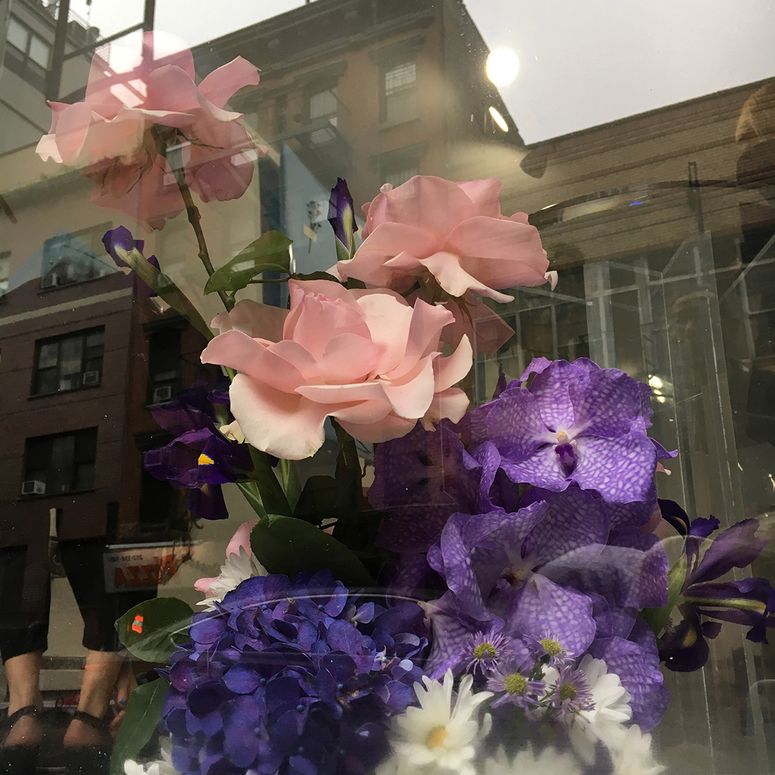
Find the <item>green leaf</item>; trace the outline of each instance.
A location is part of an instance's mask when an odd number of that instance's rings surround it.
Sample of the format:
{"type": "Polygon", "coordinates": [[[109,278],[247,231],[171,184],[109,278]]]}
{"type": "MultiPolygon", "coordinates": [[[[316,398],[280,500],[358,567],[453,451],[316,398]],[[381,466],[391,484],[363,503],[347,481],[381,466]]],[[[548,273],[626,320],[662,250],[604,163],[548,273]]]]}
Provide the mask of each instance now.
{"type": "Polygon", "coordinates": [[[301,572],[314,572],[329,569],[335,577],[347,584],[355,586],[369,586],[374,582],[360,559],[342,543],[304,520],[293,517],[270,515],[257,523],[251,534],[251,547],[259,562],[271,573],[279,573],[291,576],[301,572]]]}
{"type": "Polygon", "coordinates": [[[661,634],[669,622],[672,611],[679,600],[685,581],[687,570],[687,561],[685,553],[682,553],[679,559],[671,568],[668,574],[668,603],[664,606],[643,610],[643,616],[657,637],[661,634]]]}
{"type": "Polygon", "coordinates": [[[117,734],[111,757],[110,775],[123,775],[126,759],[134,759],[151,738],[160,722],[164,702],[169,686],[168,681],[162,677],[148,683],[138,686],[130,696],[125,715],[117,734]]]}
{"type": "Polygon", "coordinates": [[[313,475],[307,479],[296,503],[294,510],[294,516],[314,524],[319,524],[322,518],[339,516],[340,496],[337,481],[332,477],[320,475],[313,475]]]}
{"type": "Polygon", "coordinates": [[[244,288],[259,274],[269,271],[290,274],[290,253],[289,248],[293,241],[278,231],[268,231],[247,246],[232,259],[213,273],[208,280],[204,289],[205,293],[220,292],[234,293],[244,288]]]}
{"type": "Polygon", "coordinates": [[[301,489],[301,485],[296,464],[292,461],[281,459],[279,462],[279,467],[281,482],[289,505],[292,511],[299,499],[301,489]]]}
{"type": "Polygon", "coordinates": [[[192,615],[192,610],[188,604],[176,598],[164,598],[150,599],[133,607],[117,620],[115,625],[119,638],[130,653],[138,659],[149,662],[167,663],[175,647],[175,635],[180,636],[187,631],[192,615]]]}

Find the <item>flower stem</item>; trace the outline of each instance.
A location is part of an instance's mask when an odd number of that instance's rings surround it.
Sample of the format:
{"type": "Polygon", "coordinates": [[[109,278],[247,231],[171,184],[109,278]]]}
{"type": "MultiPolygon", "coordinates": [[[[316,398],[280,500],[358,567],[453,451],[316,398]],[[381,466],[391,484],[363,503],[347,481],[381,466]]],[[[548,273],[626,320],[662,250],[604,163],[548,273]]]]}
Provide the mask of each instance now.
{"type": "MultiPolygon", "coordinates": [[[[176,147],[172,148],[168,147],[165,152],[184,203],[188,220],[196,236],[198,247],[198,254],[207,272],[209,278],[215,271],[211,260],[201,223],[201,215],[193,200],[191,192],[185,178],[185,172],[180,148],[176,147]]],[[[226,310],[232,310],[235,300],[219,289],[218,294],[226,310]]]]}

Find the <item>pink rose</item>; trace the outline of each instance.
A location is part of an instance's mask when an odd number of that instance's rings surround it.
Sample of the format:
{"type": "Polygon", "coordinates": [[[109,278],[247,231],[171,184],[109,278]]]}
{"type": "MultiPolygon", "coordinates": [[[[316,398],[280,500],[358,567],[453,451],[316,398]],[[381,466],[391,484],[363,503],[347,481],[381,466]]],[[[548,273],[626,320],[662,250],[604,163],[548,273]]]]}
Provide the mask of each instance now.
{"type": "Polygon", "coordinates": [[[358,440],[378,442],[406,435],[420,419],[427,425],[446,417],[459,421],[469,404],[464,391],[453,387],[472,367],[472,348],[465,336],[450,357],[440,356],[440,331],[453,322],[453,314],[442,306],[434,306],[419,300],[412,307],[396,293],[383,290],[349,290],[331,281],[289,281],[291,307],[283,324],[282,338],[275,342],[255,336],[257,328],[249,322],[252,306],[239,302],[230,315],[230,323],[221,315],[213,322],[222,332],[211,341],[202,354],[202,362],[231,367],[239,372],[230,387],[231,410],[248,441],[259,449],[284,459],[301,459],[312,455],[323,445],[325,417],[333,417],[358,440]]]}
{"type": "Polygon", "coordinates": [[[187,183],[204,201],[232,199],[243,195],[252,178],[254,162],[245,151],[254,145],[242,121],[242,114],[223,109],[226,102],[240,87],[259,84],[258,70],[240,56],[212,72],[196,85],[192,53],[188,49],[141,64],[129,72],[114,74],[97,54],[93,58],[84,101],[73,104],[53,102],[51,130],[38,141],[37,152],[43,159],[78,167],[97,184],[92,198],[96,204],[121,210],[157,227],[184,208],[167,160],[159,153],[159,143],[149,130],[156,125],[168,144],[179,144],[187,183]]]}
{"type": "Polygon", "coordinates": [[[518,286],[536,286],[546,283],[548,264],[538,231],[528,223],[527,215],[519,212],[507,218],[501,214],[499,200],[501,184],[496,178],[457,183],[430,176],[416,176],[397,188],[383,187],[382,193],[364,207],[366,222],[363,232],[365,239],[351,260],[338,262],[335,269],[343,280],[355,278],[371,286],[388,287],[404,293],[425,277],[432,276],[441,288],[454,298],[468,294],[489,297],[498,302],[510,302],[513,297],[498,290],[518,286]]]}

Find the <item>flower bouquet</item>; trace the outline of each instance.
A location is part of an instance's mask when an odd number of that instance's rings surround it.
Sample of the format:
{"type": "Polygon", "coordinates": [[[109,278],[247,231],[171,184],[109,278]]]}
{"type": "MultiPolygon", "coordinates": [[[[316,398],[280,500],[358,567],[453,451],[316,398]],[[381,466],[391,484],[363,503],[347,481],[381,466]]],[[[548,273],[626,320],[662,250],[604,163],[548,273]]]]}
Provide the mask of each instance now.
{"type": "Polygon", "coordinates": [[[524,213],[501,214],[497,179],[456,182],[420,175],[395,188],[386,185],[364,209],[366,221],[358,227],[346,183],[339,179],[331,192],[330,213],[337,253],[328,272],[305,275],[294,271],[289,240],[277,232],[265,233],[218,270],[212,265],[192,190],[204,201],[241,196],[253,174],[242,153],[252,142],[238,115],[223,104],[238,87],[258,83],[258,72],[238,59],[195,84],[190,54],[180,53],[126,76],[147,83],[141,104],[124,105],[94,71],[83,104],[54,107],[53,131],[40,142],[43,155],[78,165],[98,184],[96,202],[131,209],[155,228],[185,209],[208,277],[204,292],[218,294],[224,309],[207,326],[198,310],[124,226],[105,234],[106,251],[208,338],[201,361],[221,367],[228,385],[192,389],[154,411],[160,425],[177,436],[168,445],[145,454],[150,473],[188,491],[191,515],[211,519],[228,517],[221,485],[235,483],[256,517],[236,527],[219,576],[196,582],[204,597],[196,614],[179,599],[157,598],[127,612],[116,625],[129,653],[157,664],[157,678],[142,685],[133,696],[114,753],[115,772],[282,775],[444,773],[659,773],[649,738],[669,704],[661,666],[678,671],[701,669],[723,621],[745,626],[749,640],[762,643],[775,620],[775,590],[762,578],[727,578],[729,571],[749,566],[766,546],[752,518],[720,531],[716,518],[690,519],[677,504],[657,498],[656,478],[673,453],[651,438],[650,387],[584,358],[571,362],[536,359],[513,381],[502,374],[491,401],[472,406],[470,373],[476,354],[497,348],[509,333],[493,306],[513,299],[505,289],[555,283],[538,233],[524,213]],[[302,478],[296,463],[320,451],[327,438],[337,449],[334,470],[302,478]],[[289,308],[268,307],[242,295],[252,285],[287,283],[289,308]],[[153,179],[169,174],[177,185],[160,200],[153,179]],[[149,745],[157,746],[161,734],[164,758],[149,762],[149,745]]]}

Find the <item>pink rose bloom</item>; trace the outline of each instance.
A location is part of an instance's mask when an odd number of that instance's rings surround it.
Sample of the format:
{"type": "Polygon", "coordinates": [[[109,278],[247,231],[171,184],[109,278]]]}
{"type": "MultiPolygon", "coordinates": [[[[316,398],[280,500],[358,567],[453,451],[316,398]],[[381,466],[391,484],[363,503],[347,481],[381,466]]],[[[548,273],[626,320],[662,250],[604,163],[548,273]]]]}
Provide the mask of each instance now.
{"type": "Polygon", "coordinates": [[[499,200],[501,184],[496,178],[457,183],[430,176],[416,176],[396,188],[385,187],[377,197],[364,207],[366,222],[363,232],[365,239],[351,260],[337,262],[336,270],[342,279],[358,279],[370,286],[388,287],[404,293],[429,274],[452,297],[462,297],[468,294],[488,297],[499,302],[510,302],[513,297],[498,290],[519,286],[537,286],[547,281],[548,262],[537,229],[529,224],[526,213],[517,213],[507,218],[501,214],[499,200]]]}
{"type": "Polygon", "coordinates": [[[204,201],[233,199],[243,195],[252,178],[254,163],[245,151],[254,145],[241,119],[243,114],[224,109],[225,102],[240,88],[260,82],[258,70],[240,56],[212,72],[196,85],[192,52],[186,50],[140,64],[130,72],[115,74],[97,54],[93,59],[83,102],[72,104],[52,102],[51,131],[38,142],[37,153],[43,158],[79,168],[97,184],[92,198],[96,204],[121,210],[146,223],[157,226],[184,209],[168,161],[159,152],[158,143],[149,130],[156,125],[169,143],[180,145],[187,183],[204,201]]]}
{"type": "Polygon", "coordinates": [[[222,331],[204,349],[201,362],[231,367],[239,372],[230,386],[231,410],[248,441],[259,449],[284,459],[302,459],[312,455],[323,445],[325,417],[335,417],[342,427],[358,440],[378,442],[404,436],[421,419],[426,426],[445,417],[458,421],[469,405],[465,392],[453,386],[467,374],[472,364],[472,348],[466,336],[448,358],[439,354],[441,329],[453,322],[453,314],[442,306],[435,306],[419,300],[412,307],[395,292],[380,290],[347,290],[338,283],[327,281],[289,281],[290,304],[278,342],[257,336],[258,327],[249,320],[256,307],[240,301],[227,318],[222,314],[212,323],[222,331]]]}

